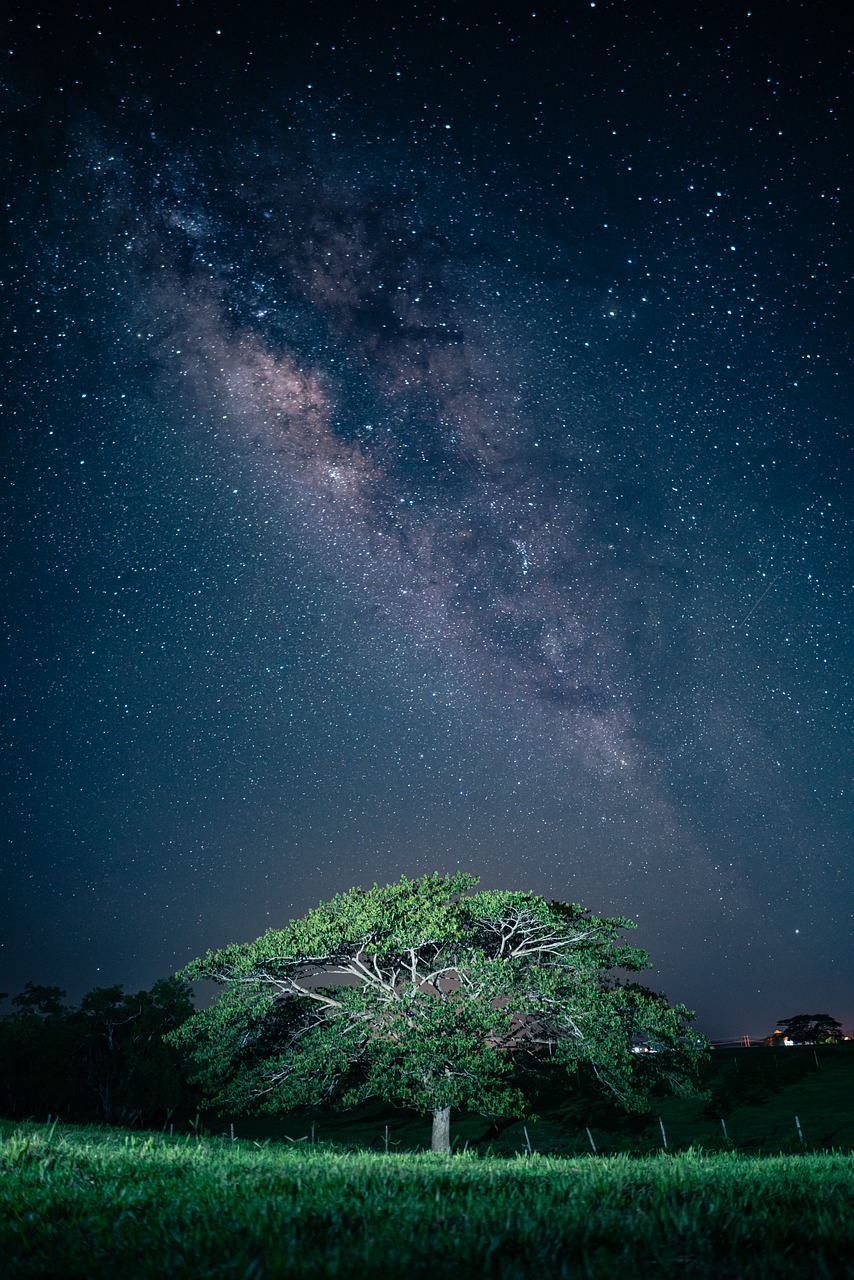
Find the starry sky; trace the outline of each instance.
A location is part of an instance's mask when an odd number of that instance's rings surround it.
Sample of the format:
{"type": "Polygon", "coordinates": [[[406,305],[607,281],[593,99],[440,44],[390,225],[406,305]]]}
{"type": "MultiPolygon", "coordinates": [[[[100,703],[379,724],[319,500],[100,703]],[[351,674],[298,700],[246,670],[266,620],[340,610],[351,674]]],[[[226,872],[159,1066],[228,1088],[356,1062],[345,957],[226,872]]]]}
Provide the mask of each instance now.
{"type": "Polygon", "coordinates": [[[521,888],[632,918],[655,966],[648,980],[698,1011],[698,1027],[715,1038],[768,1034],[778,1018],[815,1009],[854,1022],[851,772],[847,715],[851,661],[850,253],[842,195],[850,167],[849,71],[833,5],[818,2],[493,4],[262,3],[22,4],[14,0],[4,34],[3,392],[3,852],[0,987],[56,982],[76,998],[95,985],[147,986],[211,947],[253,938],[347,887],[460,868],[481,874],[483,887],[521,888]]]}

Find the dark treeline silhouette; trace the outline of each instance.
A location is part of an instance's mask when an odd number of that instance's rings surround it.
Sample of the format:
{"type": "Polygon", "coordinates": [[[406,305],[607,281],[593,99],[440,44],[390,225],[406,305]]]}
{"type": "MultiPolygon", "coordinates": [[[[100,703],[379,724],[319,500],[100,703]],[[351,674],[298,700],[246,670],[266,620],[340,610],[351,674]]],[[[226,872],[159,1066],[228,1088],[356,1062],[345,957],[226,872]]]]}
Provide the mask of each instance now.
{"type": "Polygon", "coordinates": [[[774,1035],[782,1033],[795,1044],[824,1043],[838,1043],[844,1040],[841,1023],[826,1013],[810,1014],[805,1013],[778,1020],[778,1031],[774,1035]]]}
{"type": "Polygon", "coordinates": [[[196,1094],[187,1083],[179,1054],[163,1042],[163,1034],[181,1024],[194,1010],[189,984],[172,977],[155,982],[150,990],[127,995],[121,986],[97,988],[85,995],[78,1006],[66,1006],[61,988],[28,983],[11,1001],[12,1011],[0,1017],[0,1113],[12,1118],[59,1116],[63,1119],[129,1126],[163,1124],[173,1115],[196,1107],[196,1094]]]}

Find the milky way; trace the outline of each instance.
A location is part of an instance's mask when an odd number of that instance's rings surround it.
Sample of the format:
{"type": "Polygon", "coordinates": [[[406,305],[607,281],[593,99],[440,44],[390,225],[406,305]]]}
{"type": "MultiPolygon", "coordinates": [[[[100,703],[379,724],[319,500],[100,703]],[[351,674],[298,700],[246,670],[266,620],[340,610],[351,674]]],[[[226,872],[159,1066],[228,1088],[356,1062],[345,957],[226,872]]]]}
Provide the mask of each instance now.
{"type": "Polygon", "coordinates": [[[485,269],[471,251],[467,259],[418,213],[414,196],[400,209],[386,209],[394,194],[376,182],[368,196],[292,182],[277,190],[274,170],[238,208],[251,199],[252,222],[259,225],[250,262],[220,259],[202,230],[220,224],[203,210],[167,207],[160,212],[174,242],[176,228],[186,233],[169,257],[193,259],[193,266],[153,293],[153,324],[174,313],[183,367],[204,410],[223,409],[221,430],[256,454],[285,503],[300,510],[302,530],[352,591],[369,591],[390,626],[403,628],[442,660],[456,664],[459,685],[518,702],[523,718],[533,712],[585,747],[595,768],[629,768],[635,754],[618,688],[626,681],[625,633],[648,623],[636,575],[628,580],[600,526],[619,519],[594,459],[600,449],[581,389],[575,386],[565,339],[558,349],[547,324],[520,323],[520,313],[535,301],[518,296],[526,281],[485,269]],[[293,314],[307,307],[313,331],[301,349],[292,341],[293,314]]]}
{"type": "MultiPolygon", "coordinates": [[[[14,837],[17,891],[48,924],[73,900],[80,922],[46,954],[91,985],[109,962],[127,982],[178,966],[190,951],[250,933],[356,881],[452,867],[637,917],[666,987],[730,1032],[792,1011],[768,1006],[802,972],[802,997],[840,991],[852,908],[843,816],[847,461],[839,436],[847,402],[837,313],[842,256],[834,172],[832,82],[817,78],[806,102],[763,87],[764,54],[745,43],[730,101],[694,72],[695,116],[670,48],[651,39],[646,51],[659,79],[636,78],[628,41],[622,59],[576,60],[576,98],[549,80],[547,38],[507,104],[498,89],[476,88],[470,110],[415,95],[397,117],[386,89],[337,94],[292,72],[280,91],[273,71],[231,97],[227,112],[158,104],[157,92],[76,90],[59,106],[19,83],[13,116],[52,124],[36,167],[11,152],[19,181],[12,451],[15,535],[28,549],[11,587],[14,837]]],[[[363,65],[372,34],[351,45],[363,65]]]]}

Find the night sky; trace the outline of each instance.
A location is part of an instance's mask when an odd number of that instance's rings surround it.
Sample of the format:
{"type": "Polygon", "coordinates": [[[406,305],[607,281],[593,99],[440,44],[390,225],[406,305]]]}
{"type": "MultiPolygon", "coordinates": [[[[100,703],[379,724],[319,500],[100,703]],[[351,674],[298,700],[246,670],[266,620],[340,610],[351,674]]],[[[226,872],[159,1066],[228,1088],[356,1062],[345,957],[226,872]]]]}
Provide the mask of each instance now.
{"type": "Polygon", "coordinates": [[[355,3],[74,5],[13,4],[3,41],[4,238],[2,247],[4,780],[0,987],[55,982],[75,999],[95,985],[149,986],[210,947],[251,939],[352,885],[464,868],[492,887],[524,889],[632,918],[656,965],[647,981],[698,1011],[697,1027],[714,1037],[768,1034],[778,1018],[815,1009],[851,1025],[854,895],[848,707],[851,655],[850,253],[843,190],[850,171],[849,79],[838,7],[819,2],[502,5],[355,3]]]}

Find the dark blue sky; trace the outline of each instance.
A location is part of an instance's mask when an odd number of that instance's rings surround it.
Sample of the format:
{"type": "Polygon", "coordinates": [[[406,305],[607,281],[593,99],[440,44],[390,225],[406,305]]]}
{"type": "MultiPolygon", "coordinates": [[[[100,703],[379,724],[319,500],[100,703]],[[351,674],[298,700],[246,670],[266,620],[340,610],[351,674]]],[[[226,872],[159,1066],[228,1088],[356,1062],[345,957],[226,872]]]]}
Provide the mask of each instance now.
{"type": "Polygon", "coordinates": [[[851,127],[843,42],[829,5],[586,4],[472,13],[469,6],[301,5],[298,18],[250,4],[121,7],[13,5],[4,55],[8,208],[3,266],[4,673],[4,910],[0,986],[55,982],[75,997],[95,985],[146,986],[209,947],[249,939],[351,885],[464,867],[492,886],[526,889],[632,917],[656,965],[650,981],[698,1010],[698,1026],[713,1036],[768,1033],[777,1018],[816,1008],[851,1024],[850,546],[850,258],[842,200],[851,127]]]}

